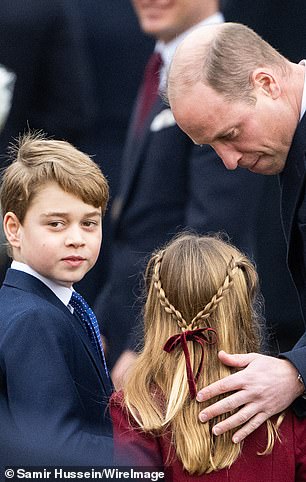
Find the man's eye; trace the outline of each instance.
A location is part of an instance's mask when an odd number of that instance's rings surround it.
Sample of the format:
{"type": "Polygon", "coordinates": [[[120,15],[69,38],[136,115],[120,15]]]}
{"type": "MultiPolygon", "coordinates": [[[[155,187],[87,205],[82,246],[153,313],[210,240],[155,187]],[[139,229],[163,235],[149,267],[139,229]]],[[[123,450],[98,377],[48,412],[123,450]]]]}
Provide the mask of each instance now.
{"type": "Polygon", "coordinates": [[[232,131],[231,131],[223,137],[225,138],[223,139],[229,140],[233,139],[236,135],[236,131],[234,130],[232,131]]]}

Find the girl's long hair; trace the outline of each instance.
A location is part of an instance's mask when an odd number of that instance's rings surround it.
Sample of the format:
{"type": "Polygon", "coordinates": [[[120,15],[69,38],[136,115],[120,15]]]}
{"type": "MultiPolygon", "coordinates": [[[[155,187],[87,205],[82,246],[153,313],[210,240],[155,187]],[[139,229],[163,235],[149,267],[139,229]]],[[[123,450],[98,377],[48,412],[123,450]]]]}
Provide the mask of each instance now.
{"type": "MultiPolygon", "coordinates": [[[[141,429],[156,435],[163,435],[170,432],[175,453],[187,471],[192,474],[206,473],[231,466],[240,454],[240,444],[232,444],[233,429],[216,437],[212,433],[212,427],[228,415],[220,415],[207,424],[198,421],[199,410],[228,394],[222,395],[201,404],[190,397],[186,371],[186,361],[182,348],[178,347],[169,353],[163,350],[166,341],[183,330],[206,327],[214,329],[217,334],[217,343],[204,346],[204,366],[196,385],[201,388],[232,373],[233,369],[222,364],[217,356],[219,349],[232,353],[245,353],[260,351],[261,335],[258,295],[258,280],[256,271],[250,260],[228,243],[219,238],[185,233],[175,238],[163,249],[155,253],[149,261],[145,276],[147,295],[144,311],[145,335],[144,347],[124,388],[124,401],[130,413],[141,429]]],[[[193,341],[187,341],[193,373],[199,368],[202,346],[193,341]]],[[[277,432],[270,420],[267,424],[267,447],[264,453],[269,453],[272,449],[277,432]]]]}

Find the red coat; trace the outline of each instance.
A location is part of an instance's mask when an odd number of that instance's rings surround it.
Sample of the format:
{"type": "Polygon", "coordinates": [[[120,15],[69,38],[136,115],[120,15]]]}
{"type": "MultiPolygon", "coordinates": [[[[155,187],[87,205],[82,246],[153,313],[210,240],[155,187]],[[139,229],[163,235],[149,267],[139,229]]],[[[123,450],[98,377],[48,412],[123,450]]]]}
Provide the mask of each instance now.
{"type": "Polygon", "coordinates": [[[223,482],[227,481],[238,482],[306,482],[306,420],[297,418],[292,411],[288,411],[280,428],[281,442],[276,441],[272,454],[265,456],[258,456],[257,453],[264,450],[267,444],[265,423],[244,441],[242,453],[230,469],[225,469],[215,472],[198,476],[192,476],[185,472],[179,460],[174,455],[171,467],[165,467],[164,464],[168,456],[170,444],[170,435],[155,437],[140,430],[136,423],[129,420],[127,411],[122,402],[123,398],[122,392],[113,393],[110,402],[110,409],[113,422],[114,435],[115,455],[118,460],[133,461],[136,466],[163,468],[166,482],[189,482],[196,481],[223,482]]]}

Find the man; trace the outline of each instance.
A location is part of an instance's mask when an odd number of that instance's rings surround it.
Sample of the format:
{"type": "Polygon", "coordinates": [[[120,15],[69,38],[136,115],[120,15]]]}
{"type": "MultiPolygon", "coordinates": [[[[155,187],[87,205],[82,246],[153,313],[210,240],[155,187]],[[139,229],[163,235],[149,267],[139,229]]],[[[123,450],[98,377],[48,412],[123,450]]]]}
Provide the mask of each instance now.
{"type": "MultiPolygon", "coordinates": [[[[103,324],[104,334],[107,341],[109,366],[113,367],[112,378],[118,387],[125,371],[135,357],[134,351],[141,336],[140,307],[137,300],[141,299],[140,281],[146,258],[158,246],[165,243],[175,233],[185,227],[204,233],[215,231],[225,231],[234,243],[255,259],[259,270],[263,292],[266,300],[268,324],[273,324],[278,336],[288,321],[294,326],[300,321],[298,303],[285,263],[285,249],[277,208],[279,201],[279,190],[277,180],[273,178],[264,178],[242,170],[237,177],[224,168],[214,151],[207,146],[203,149],[195,146],[192,142],[178,127],[170,110],[158,96],[149,110],[146,118],[137,130],[137,114],[141,97],[141,89],[131,123],[123,159],[119,193],[114,202],[112,213],[114,237],[109,279],[96,304],[96,311],[103,324]],[[271,215],[265,208],[265,201],[275,207],[271,215]],[[268,267],[265,261],[267,254],[274,265],[268,267]],[[286,293],[292,302],[284,304],[286,293]],[[274,276],[281,281],[277,285],[273,281],[274,276]],[[260,232],[267,233],[267,237],[259,236],[260,232]]],[[[134,6],[143,30],[157,39],[155,51],[161,53],[163,64],[160,73],[160,89],[164,86],[166,72],[178,43],[195,27],[204,24],[221,23],[223,19],[218,10],[216,0],[202,1],[176,0],[166,4],[159,0],[134,0],[134,6]]],[[[288,336],[285,342],[290,348],[298,338],[291,341],[288,336]]]]}
{"type": "MultiPolygon", "coordinates": [[[[288,266],[297,289],[304,319],[306,321],[306,253],[305,164],[306,96],[304,63],[296,64],[289,61],[247,27],[233,23],[226,23],[219,26],[203,27],[188,36],[177,50],[169,73],[168,94],[170,104],[178,125],[189,135],[196,144],[210,144],[222,159],[225,166],[231,170],[242,167],[254,172],[269,175],[280,173],[282,221],[288,246],[287,253],[288,266]]],[[[305,392],[306,370],[306,335],[304,334],[293,350],[284,354],[282,360],[258,354],[232,355],[221,352],[220,357],[225,364],[245,369],[207,387],[198,394],[198,401],[206,400],[220,393],[235,392],[223,400],[209,407],[200,414],[200,420],[205,421],[216,415],[241,407],[237,413],[213,428],[216,435],[245,423],[235,434],[233,441],[238,442],[254,430],[270,416],[283,410],[296,399],[294,406],[299,415],[306,416],[305,400],[300,396],[305,392]]]]}

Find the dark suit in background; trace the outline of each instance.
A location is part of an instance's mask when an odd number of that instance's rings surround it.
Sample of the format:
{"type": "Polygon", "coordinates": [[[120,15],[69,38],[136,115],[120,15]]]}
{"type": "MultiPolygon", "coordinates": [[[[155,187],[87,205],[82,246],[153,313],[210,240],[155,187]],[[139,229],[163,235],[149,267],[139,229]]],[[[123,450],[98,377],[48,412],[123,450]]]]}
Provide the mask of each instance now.
{"type": "Polygon", "coordinates": [[[77,286],[89,303],[93,305],[96,297],[107,277],[112,240],[110,214],[112,202],[117,193],[118,189],[122,153],[128,125],[133,105],[146,61],[154,45],[154,41],[142,33],[129,0],[76,0],[82,19],[85,33],[86,55],[91,69],[93,81],[95,105],[95,121],[82,141],[82,148],[91,155],[100,166],[110,185],[110,202],[103,223],[103,240],[101,254],[95,266],[77,286]]]}
{"type": "MultiPolygon", "coordinates": [[[[114,203],[112,212],[114,236],[112,251],[112,261],[109,279],[96,304],[97,318],[103,320],[103,332],[107,339],[108,351],[108,362],[112,367],[119,356],[129,345],[128,337],[138,323],[141,327],[139,316],[140,282],[146,256],[184,225],[184,213],[188,192],[188,169],[186,163],[192,144],[173,122],[172,126],[153,131],[150,128],[152,122],[165,108],[161,100],[157,100],[148,117],[141,138],[134,136],[132,131],[133,121],[128,136],[121,169],[121,183],[118,196],[114,203]]],[[[130,348],[136,347],[132,339],[130,348]]]]}
{"type": "Polygon", "coordinates": [[[252,0],[224,0],[223,11],[226,21],[230,21],[242,23],[252,28],[282,54],[292,61],[299,62],[306,54],[306,38],[305,34],[306,16],[306,8],[304,0],[293,0],[289,1],[275,0],[257,0],[256,2],[252,0]]]}
{"type": "Polygon", "coordinates": [[[95,104],[92,81],[84,43],[84,34],[80,12],[70,0],[55,0],[51,2],[42,2],[38,0],[2,0],[0,4],[0,62],[15,72],[17,76],[12,107],[6,124],[0,136],[0,151],[1,157],[5,153],[9,142],[29,127],[33,129],[42,129],[49,135],[70,141],[78,146],[80,138],[94,122],[92,115],[95,104]]]}
{"type": "Polygon", "coordinates": [[[1,421],[0,442],[0,468],[11,465],[97,465],[112,464],[112,431],[107,409],[108,399],[113,388],[101,361],[97,356],[81,323],[45,284],[32,276],[10,268],[0,291],[1,314],[0,319],[0,416],[1,421]]]}

